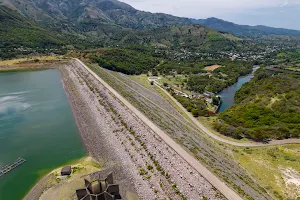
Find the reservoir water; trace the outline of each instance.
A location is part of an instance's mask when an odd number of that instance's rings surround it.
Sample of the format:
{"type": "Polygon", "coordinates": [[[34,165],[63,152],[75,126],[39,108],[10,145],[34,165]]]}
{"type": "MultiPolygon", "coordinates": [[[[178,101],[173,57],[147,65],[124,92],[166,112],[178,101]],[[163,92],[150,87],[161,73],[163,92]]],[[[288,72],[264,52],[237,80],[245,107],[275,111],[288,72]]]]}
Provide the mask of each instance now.
{"type": "Polygon", "coordinates": [[[255,71],[260,67],[255,66],[257,67],[254,67],[252,73],[246,76],[239,77],[237,82],[233,85],[223,90],[223,91],[218,94],[221,98],[222,99],[222,103],[218,111],[219,112],[225,111],[226,109],[230,107],[234,104],[234,100],[235,92],[241,88],[243,84],[244,84],[250,81],[254,76],[255,71]]]}
{"type": "Polygon", "coordinates": [[[26,159],[25,163],[0,178],[0,199],[18,200],[23,198],[31,188],[40,178],[48,173],[55,168],[85,156],[85,151],[82,143],[65,93],[61,83],[61,76],[59,70],[53,69],[51,70],[24,72],[10,72],[0,73],[0,168],[13,162],[19,157],[26,159]]]}

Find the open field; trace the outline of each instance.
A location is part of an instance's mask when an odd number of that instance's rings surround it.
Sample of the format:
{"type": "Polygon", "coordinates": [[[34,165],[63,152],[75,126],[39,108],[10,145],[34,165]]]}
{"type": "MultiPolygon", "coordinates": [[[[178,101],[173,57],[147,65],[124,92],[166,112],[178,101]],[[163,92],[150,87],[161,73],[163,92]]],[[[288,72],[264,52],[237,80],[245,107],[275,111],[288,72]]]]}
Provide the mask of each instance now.
{"type": "Polygon", "coordinates": [[[292,145],[286,145],[273,147],[253,148],[235,148],[234,153],[233,152],[235,158],[252,176],[256,177],[259,182],[277,199],[300,199],[300,144],[294,144],[292,145]]]}
{"type": "Polygon", "coordinates": [[[163,98],[155,89],[142,87],[138,82],[126,75],[110,71],[100,68],[95,65],[88,66],[93,69],[96,73],[115,89],[130,102],[138,108],[143,113],[163,130],[170,135],[173,139],[187,150],[193,155],[203,164],[226,182],[230,186],[247,199],[271,199],[260,186],[255,183],[249,176],[234,160],[231,154],[229,153],[230,147],[214,141],[204,134],[178,112],[175,107],[163,98]]]}
{"type": "Polygon", "coordinates": [[[191,94],[191,92],[186,89],[186,87],[187,77],[186,77],[183,75],[176,75],[172,76],[168,75],[169,76],[160,77],[162,78],[157,81],[162,84],[166,83],[170,86],[175,89],[183,92],[187,94],[191,94]]]}
{"type": "Polygon", "coordinates": [[[204,70],[209,71],[213,71],[223,66],[217,65],[211,65],[213,66],[208,66],[204,68],[204,70]]]}

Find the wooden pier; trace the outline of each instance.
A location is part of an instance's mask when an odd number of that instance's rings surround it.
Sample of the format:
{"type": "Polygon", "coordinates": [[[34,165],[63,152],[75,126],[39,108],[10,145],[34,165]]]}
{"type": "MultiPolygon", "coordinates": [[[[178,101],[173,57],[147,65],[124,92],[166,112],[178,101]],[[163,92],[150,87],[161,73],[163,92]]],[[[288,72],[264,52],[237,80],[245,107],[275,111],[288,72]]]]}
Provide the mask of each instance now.
{"type": "Polygon", "coordinates": [[[11,171],[19,166],[25,162],[26,162],[26,160],[22,158],[18,158],[13,164],[9,165],[7,165],[1,168],[0,171],[0,177],[11,171]]]}

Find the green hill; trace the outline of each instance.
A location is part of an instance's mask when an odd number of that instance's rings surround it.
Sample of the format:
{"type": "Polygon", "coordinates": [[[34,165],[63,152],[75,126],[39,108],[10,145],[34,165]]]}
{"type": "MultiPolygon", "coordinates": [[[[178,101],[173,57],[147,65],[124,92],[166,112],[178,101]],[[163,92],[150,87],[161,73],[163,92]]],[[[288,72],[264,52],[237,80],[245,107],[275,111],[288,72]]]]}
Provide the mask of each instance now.
{"type": "Polygon", "coordinates": [[[145,29],[176,25],[178,26],[190,24],[201,24],[220,31],[226,32],[240,36],[251,37],[260,37],[268,35],[300,36],[300,31],[275,28],[264,26],[254,26],[240,25],[215,18],[201,19],[193,19],[178,17],[161,13],[153,13],[140,11],[125,3],[115,0],[75,0],[71,1],[59,0],[39,0],[35,1],[29,0],[0,0],[0,4],[4,5],[12,9],[17,11],[29,19],[40,22],[41,26],[65,33],[75,33],[87,36],[100,36],[100,39],[104,35],[108,36],[111,31],[106,31],[107,25],[121,28],[140,29],[138,30],[145,29]]]}
{"type": "Polygon", "coordinates": [[[1,51],[0,52],[0,57],[4,57],[4,58],[13,56],[21,51],[24,53],[29,52],[35,48],[44,49],[48,48],[52,49],[59,48],[63,45],[62,37],[47,30],[43,29],[38,26],[33,22],[28,20],[18,13],[4,6],[0,6],[0,22],[1,26],[0,33],[0,41],[1,39],[0,47],[1,51]]]}
{"type": "Polygon", "coordinates": [[[121,40],[119,44],[129,45],[138,44],[143,44],[161,47],[166,47],[176,49],[180,48],[198,50],[213,50],[215,51],[228,50],[237,46],[238,41],[234,37],[230,38],[212,29],[205,27],[201,25],[185,25],[181,26],[174,26],[162,27],[151,29],[135,31],[123,31],[121,40]]]}
{"type": "Polygon", "coordinates": [[[244,137],[262,141],[270,139],[299,138],[300,136],[300,105],[299,101],[300,89],[300,82],[299,75],[288,73],[272,73],[262,70],[258,70],[254,78],[248,83],[242,86],[242,88],[236,93],[235,98],[237,104],[220,114],[220,122],[216,124],[216,128],[225,135],[232,136],[236,138],[242,138],[244,137]]]}

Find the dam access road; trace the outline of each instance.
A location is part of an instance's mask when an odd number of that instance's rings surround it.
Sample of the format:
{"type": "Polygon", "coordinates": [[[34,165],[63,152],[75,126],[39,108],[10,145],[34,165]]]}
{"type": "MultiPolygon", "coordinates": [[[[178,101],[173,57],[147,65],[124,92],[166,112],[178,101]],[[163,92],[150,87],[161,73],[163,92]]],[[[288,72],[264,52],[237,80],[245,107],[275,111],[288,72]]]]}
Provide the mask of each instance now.
{"type": "Polygon", "coordinates": [[[205,167],[185,150],[157,126],[131,104],[123,97],[102,79],[82,62],[78,59],[73,59],[76,61],[83,67],[96,79],[107,89],[120,101],[129,109],[143,122],[149,127],[170,147],[183,159],[200,174],[213,186],[220,192],[229,200],[241,200],[242,198],[222,181],[205,167]]]}

